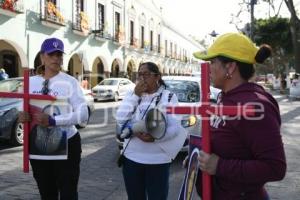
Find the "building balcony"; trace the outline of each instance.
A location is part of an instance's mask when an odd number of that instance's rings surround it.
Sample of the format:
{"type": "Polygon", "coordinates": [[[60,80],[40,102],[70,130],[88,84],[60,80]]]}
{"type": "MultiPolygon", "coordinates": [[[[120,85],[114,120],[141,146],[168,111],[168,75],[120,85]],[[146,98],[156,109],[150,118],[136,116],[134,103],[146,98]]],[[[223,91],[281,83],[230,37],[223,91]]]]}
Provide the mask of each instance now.
{"type": "Polygon", "coordinates": [[[125,33],[121,31],[117,31],[119,32],[116,32],[112,38],[112,40],[115,44],[120,46],[125,43],[125,37],[124,39],[125,33]]]}
{"type": "Polygon", "coordinates": [[[58,29],[66,25],[65,22],[65,20],[59,7],[57,7],[51,2],[47,2],[45,6],[43,7],[41,4],[42,8],[43,11],[45,11],[41,13],[41,21],[43,25],[53,28],[58,29]]]}
{"type": "Polygon", "coordinates": [[[84,36],[86,37],[89,33],[90,32],[88,16],[83,12],[79,12],[81,13],[78,13],[76,17],[76,21],[72,24],[73,33],[77,35],[84,36]]]}
{"type": "Polygon", "coordinates": [[[104,42],[108,40],[112,40],[112,38],[111,34],[107,33],[108,32],[103,30],[99,29],[101,30],[96,30],[91,32],[94,33],[94,37],[96,40],[104,42]]]}
{"type": "Polygon", "coordinates": [[[24,5],[23,0],[17,0],[19,1],[13,0],[3,0],[1,1],[0,2],[0,14],[5,15],[10,17],[14,17],[19,14],[24,13],[24,5]]]}

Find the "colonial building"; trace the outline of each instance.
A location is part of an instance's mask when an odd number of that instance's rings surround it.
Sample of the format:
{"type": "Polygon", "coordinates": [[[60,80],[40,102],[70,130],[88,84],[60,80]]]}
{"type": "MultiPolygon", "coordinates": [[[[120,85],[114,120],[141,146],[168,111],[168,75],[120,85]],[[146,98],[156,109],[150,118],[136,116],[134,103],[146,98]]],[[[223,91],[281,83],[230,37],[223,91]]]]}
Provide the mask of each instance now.
{"type": "Polygon", "coordinates": [[[89,76],[92,87],[105,77],[121,77],[126,76],[135,81],[136,73],[141,62],[150,61],[157,63],[164,75],[185,75],[199,69],[199,62],[192,58],[192,53],[202,48],[201,46],[174,29],[171,24],[166,24],[162,17],[162,9],[151,0],[67,0],[33,0],[29,1],[21,0],[0,0],[0,67],[4,68],[10,77],[22,76],[22,67],[29,67],[33,72],[40,64],[39,53],[41,42],[45,39],[51,37],[57,37],[63,40],[66,53],[64,57],[63,70],[79,79],[83,76],[89,76]]]}

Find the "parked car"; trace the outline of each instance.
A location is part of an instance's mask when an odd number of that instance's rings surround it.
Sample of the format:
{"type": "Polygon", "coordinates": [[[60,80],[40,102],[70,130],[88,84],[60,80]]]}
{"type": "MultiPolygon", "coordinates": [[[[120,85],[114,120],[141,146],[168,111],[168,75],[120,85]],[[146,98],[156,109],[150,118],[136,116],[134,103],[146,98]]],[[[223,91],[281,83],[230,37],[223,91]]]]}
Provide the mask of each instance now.
{"type": "MultiPolygon", "coordinates": [[[[23,145],[23,124],[18,122],[17,117],[19,111],[23,109],[23,100],[14,98],[0,98],[0,139],[9,140],[12,145],[23,145]]],[[[11,78],[9,79],[0,81],[0,92],[14,92],[23,91],[23,78],[11,78]]],[[[94,109],[94,101],[90,90],[86,90],[82,89],[84,93],[87,102],[89,114],[89,119],[94,109]]],[[[83,128],[88,124],[88,120],[81,124],[76,125],[77,128],[83,128]]]]}
{"type": "MultiPolygon", "coordinates": [[[[164,76],[162,78],[167,85],[167,89],[176,94],[177,98],[178,98],[179,106],[190,106],[192,107],[196,106],[200,106],[201,100],[201,81],[200,77],[175,76],[164,76]]],[[[190,134],[194,135],[200,135],[201,127],[202,126],[201,119],[201,115],[185,114],[180,116],[182,117],[181,121],[181,125],[186,129],[188,133],[188,138],[190,134]]],[[[219,94],[221,90],[210,86],[210,103],[216,103],[219,94]]],[[[185,144],[181,151],[188,151],[188,143],[185,144]]]]}
{"type": "Polygon", "coordinates": [[[102,100],[111,100],[118,101],[119,99],[123,99],[128,91],[131,90],[135,87],[135,84],[133,82],[126,78],[107,78],[103,80],[99,83],[99,84],[92,88],[92,92],[95,101],[102,100]]]}
{"type": "MultiPolygon", "coordinates": [[[[23,124],[18,122],[17,118],[18,114],[19,111],[22,110],[23,102],[21,99],[11,98],[0,98],[0,138],[10,140],[10,143],[14,145],[19,145],[23,144],[23,124]]],[[[0,81],[0,91],[3,92],[18,92],[18,91],[22,86],[22,79],[18,78],[15,79],[8,79],[0,81]]]]}

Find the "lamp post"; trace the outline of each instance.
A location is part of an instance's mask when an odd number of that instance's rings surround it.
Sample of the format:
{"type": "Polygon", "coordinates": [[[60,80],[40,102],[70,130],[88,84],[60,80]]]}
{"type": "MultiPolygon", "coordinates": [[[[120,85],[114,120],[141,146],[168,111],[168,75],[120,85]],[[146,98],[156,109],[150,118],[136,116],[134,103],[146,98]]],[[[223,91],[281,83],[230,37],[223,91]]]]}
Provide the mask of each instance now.
{"type": "Polygon", "coordinates": [[[213,43],[215,39],[219,34],[220,33],[218,33],[214,30],[210,33],[208,34],[211,36],[212,40],[213,43]]]}
{"type": "Polygon", "coordinates": [[[214,38],[218,35],[219,35],[214,29],[209,35],[214,38]]]}

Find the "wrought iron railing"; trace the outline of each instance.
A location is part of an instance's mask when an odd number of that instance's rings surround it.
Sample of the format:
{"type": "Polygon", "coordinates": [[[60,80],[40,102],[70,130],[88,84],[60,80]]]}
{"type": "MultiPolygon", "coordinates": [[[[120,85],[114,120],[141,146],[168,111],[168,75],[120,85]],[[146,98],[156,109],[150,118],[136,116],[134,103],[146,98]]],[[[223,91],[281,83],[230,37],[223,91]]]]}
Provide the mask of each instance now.
{"type": "Polygon", "coordinates": [[[63,11],[62,13],[61,9],[51,2],[47,2],[43,5],[40,6],[42,7],[41,12],[42,10],[45,11],[41,13],[41,18],[46,21],[48,21],[61,25],[65,25],[65,20],[63,14],[62,16],[63,11]]]}

